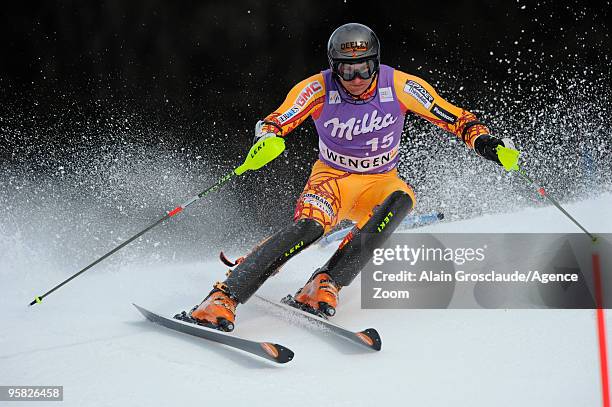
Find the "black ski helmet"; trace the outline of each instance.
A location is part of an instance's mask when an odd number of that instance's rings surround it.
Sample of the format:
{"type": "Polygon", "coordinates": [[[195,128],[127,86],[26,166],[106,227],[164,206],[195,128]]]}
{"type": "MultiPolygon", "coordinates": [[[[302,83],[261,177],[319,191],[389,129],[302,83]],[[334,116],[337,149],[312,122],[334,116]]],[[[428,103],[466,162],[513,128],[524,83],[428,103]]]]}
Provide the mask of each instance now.
{"type": "Polygon", "coordinates": [[[380,43],[378,38],[374,32],[367,26],[357,23],[348,23],[337,28],[331,35],[328,41],[327,52],[330,67],[333,73],[339,75],[338,68],[339,64],[343,63],[356,63],[364,61],[372,61],[372,74],[378,71],[380,64],[380,43]]]}

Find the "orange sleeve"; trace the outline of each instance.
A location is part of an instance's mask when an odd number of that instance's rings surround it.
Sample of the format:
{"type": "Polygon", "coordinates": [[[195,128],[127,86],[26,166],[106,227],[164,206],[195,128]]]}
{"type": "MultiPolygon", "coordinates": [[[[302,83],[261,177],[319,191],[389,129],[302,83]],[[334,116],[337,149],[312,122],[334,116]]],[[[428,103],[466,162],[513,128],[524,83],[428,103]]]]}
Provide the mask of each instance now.
{"type": "Polygon", "coordinates": [[[321,113],[325,98],[325,85],[323,75],[319,73],[308,78],[300,82],[291,89],[283,103],[273,112],[265,117],[262,131],[275,133],[279,136],[284,136],[290,132],[298,126],[310,116],[316,117],[321,113]]]}
{"type": "Polygon", "coordinates": [[[490,134],[489,130],[473,113],[455,106],[440,97],[432,86],[421,78],[396,70],[394,74],[394,85],[398,99],[404,111],[411,111],[438,126],[454,134],[465,142],[470,148],[474,148],[474,142],[479,135],[490,134]]]}

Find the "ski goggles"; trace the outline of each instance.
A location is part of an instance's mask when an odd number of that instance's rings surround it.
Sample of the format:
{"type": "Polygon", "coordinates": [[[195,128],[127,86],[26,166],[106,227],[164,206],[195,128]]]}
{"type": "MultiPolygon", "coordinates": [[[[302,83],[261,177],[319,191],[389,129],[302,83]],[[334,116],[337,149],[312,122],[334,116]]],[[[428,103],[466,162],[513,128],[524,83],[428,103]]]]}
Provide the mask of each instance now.
{"type": "Polygon", "coordinates": [[[341,78],[346,81],[352,81],[357,75],[362,79],[371,79],[378,70],[378,61],[375,59],[368,59],[357,62],[341,61],[334,63],[334,72],[341,78]]]}

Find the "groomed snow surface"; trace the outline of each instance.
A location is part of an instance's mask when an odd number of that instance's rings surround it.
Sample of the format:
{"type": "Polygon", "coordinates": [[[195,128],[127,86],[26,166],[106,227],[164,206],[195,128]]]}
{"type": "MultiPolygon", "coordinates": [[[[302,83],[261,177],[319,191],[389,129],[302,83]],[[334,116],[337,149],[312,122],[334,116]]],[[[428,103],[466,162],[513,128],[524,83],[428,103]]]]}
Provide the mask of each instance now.
{"type": "MultiPolygon", "coordinates": [[[[21,269],[3,270],[0,288],[0,310],[3,327],[0,331],[0,385],[64,385],[64,402],[51,405],[82,406],[215,406],[360,406],[394,405],[415,406],[601,406],[601,385],[595,310],[361,310],[359,281],[341,292],[341,303],[334,321],[352,329],[376,327],[383,337],[383,350],[377,354],[299,326],[300,322],[280,314],[254,299],[239,307],[236,335],[285,344],[296,353],[294,361],[282,366],[204,340],[175,333],[147,322],[131,305],[132,301],[168,316],[199,302],[215,280],[223,278],[224,267],[211,255],[211,262],[194,264],[168,264],[138,269],[132,266],[110,272],[101,264],[34,307],[26,307],[31,299],[69,276],[76,270],[21,269]]],[[[421,231],[452,232],[578,232],[577,228],[552,206],[429,226],[421,231]]],[[[312,248],[298,256],[262,287],[261,294],[277,299],[300,288],[313,270],[330,256],[334,248],[312,248]]],[[[569,211],[594,232],[612,232],[612,194],[566,206],[569,211]]],[[[607,327],[612,326],[611,312],[606,312],[607,327]]]]}

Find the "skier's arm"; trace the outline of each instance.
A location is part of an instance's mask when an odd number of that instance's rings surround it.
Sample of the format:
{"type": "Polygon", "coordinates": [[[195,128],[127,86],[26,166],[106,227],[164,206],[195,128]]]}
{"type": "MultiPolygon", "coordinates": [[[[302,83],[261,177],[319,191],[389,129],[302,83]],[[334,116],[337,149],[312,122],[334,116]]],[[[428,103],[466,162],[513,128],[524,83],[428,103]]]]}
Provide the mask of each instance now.
{"type": "Polygon", "coordinates": [[[489,130],[473,113],[455,106],[440,97],[431,85],[419,77],[395,70],[394,75],[394,85],[397,96],[404,112],[411,111],[442,128],[454,134],[466,143],[468,147],[475,148],[475,142],[480,136],[489,134],[489,130]]]}
{"type": "Polygon", "coordinates": [[[257,123],[255,136],[256,140],[262,137],[273,135],[283,137],[293,130],[311,115],[317,116],[321,111],[323,106],[325,95],[325,86],[323,76],[321,72],[302,81],[293,87],[288,94],[284,102],[273,112],[257,123]]]}

